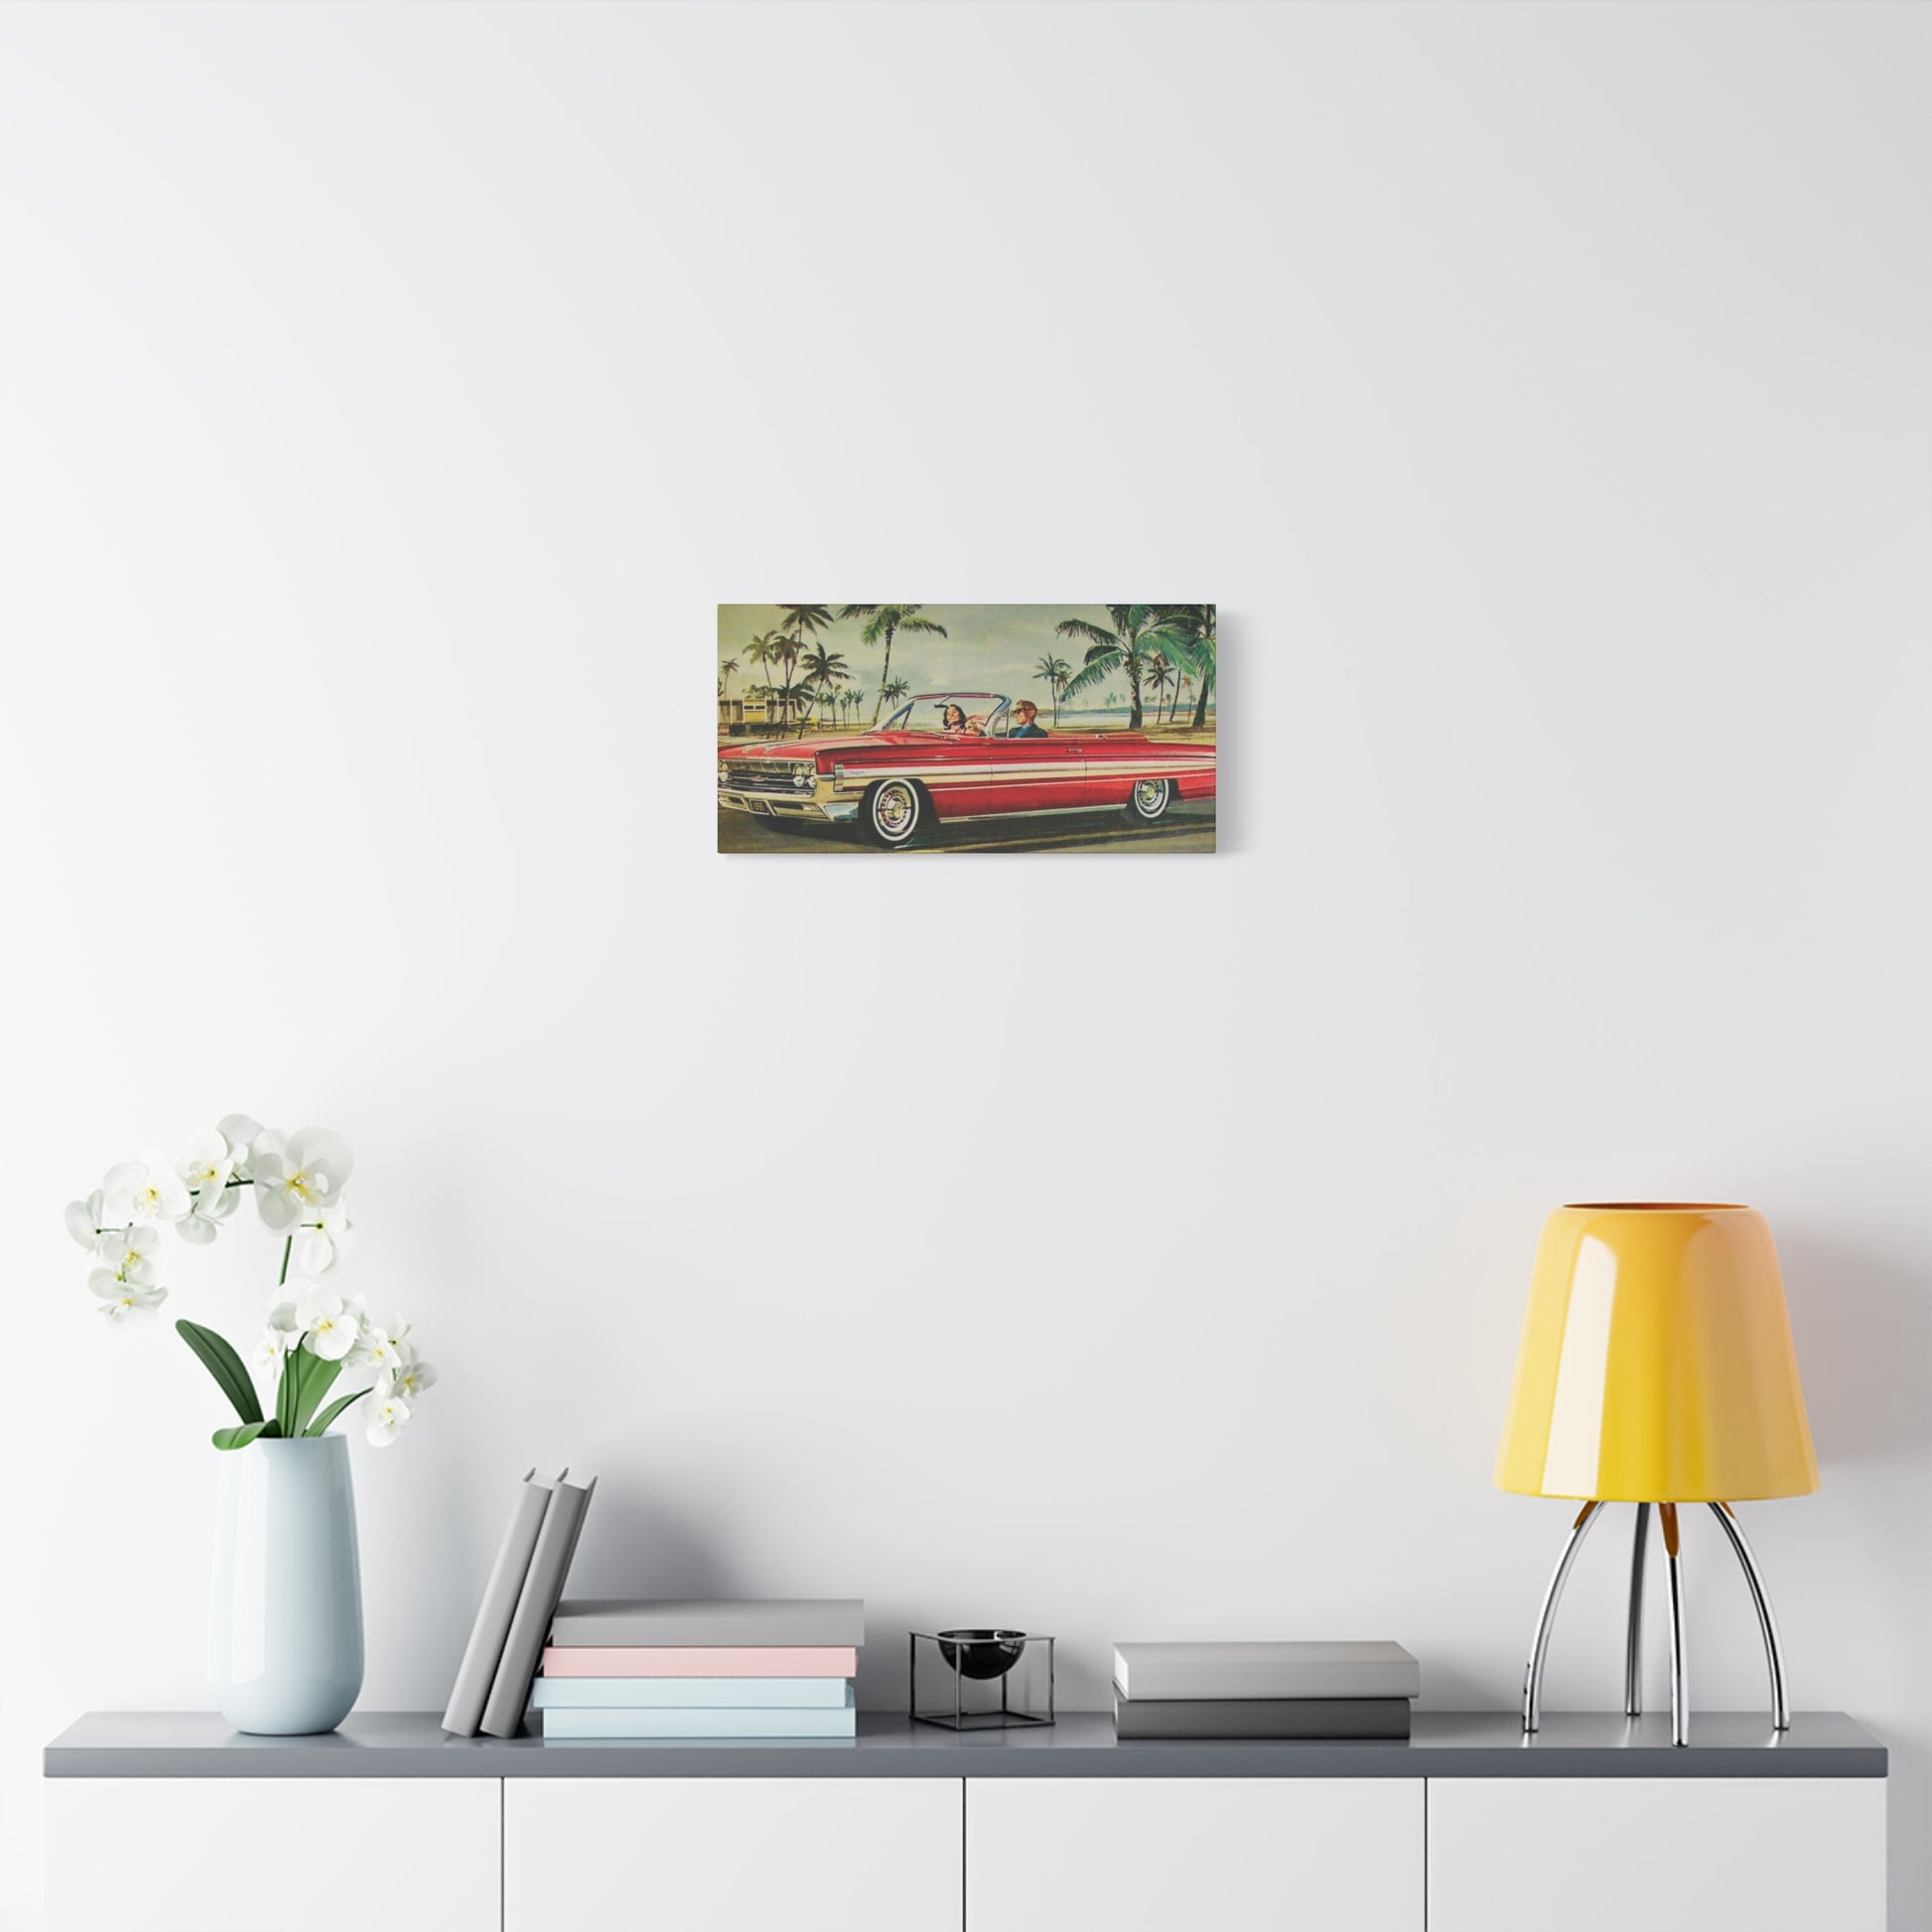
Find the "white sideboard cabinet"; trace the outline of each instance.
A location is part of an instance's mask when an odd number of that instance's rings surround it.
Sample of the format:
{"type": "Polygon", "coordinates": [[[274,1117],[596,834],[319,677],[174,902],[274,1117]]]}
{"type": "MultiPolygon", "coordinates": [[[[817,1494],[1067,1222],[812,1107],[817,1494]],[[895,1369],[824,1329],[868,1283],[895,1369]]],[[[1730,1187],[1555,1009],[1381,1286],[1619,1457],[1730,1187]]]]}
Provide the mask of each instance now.
{"type": "Polygon", "coordinates": [[[924,1778],[514,1778],[503,1783],[503,1932],[586,1932],[587,1928],[731,1932],[750,1927],[788,1932],[960,1932],[961,1793],[955,1781],[924,1778]]]}
{"type": "Polygon", "coordinates": [[[1781,1736],[1762,1718],[1699,1714],[1689,1748],[1671,1747],[1667,1720],[1552,1714],[1530,1740],[1507,1714],[1421,1715],[1408,1742],[1117,1742],[1108,1717],[1073,1714],[1049,1728],[958,1735],[894,1717],[864,1716],[856,1742],[636,1743],[447,1738],[433,1715],[369,1713],[318,1738],[244,1738],[211,1714],[92,1715],[70,1726],[45,1752],[48,1932],[342,1932],[345,1891],[304,1880],[297,1853],[322,1849],[344,1872],[367,1861],[381,1919],[453,1932],[1883,1932],[1886,1750],[1845,1716],[1801,1713],[1781,1736]]]}
{"type": "Polygon", "coordinates": [[[497,1786],[481,1781],[383,1777],[133,1777],[45,1779],[47,1932],[345,1932],[345,1913],[359,1896],[373,1901],[383,1922],[448,1932],[500,1932],[500,1800],[497,1786]]]}
{"type": "Polygon", "coordinates": [[[1106,1927],[1108,1932],[1177,1932],[1190,1927],[1226,1932],[1424,1932],[1424,1781],[1420,1778],[1149,1778],[967,1779],[966,1787],[965,1932],[1064,1932],[1079,1926],[1106,1927]]]}

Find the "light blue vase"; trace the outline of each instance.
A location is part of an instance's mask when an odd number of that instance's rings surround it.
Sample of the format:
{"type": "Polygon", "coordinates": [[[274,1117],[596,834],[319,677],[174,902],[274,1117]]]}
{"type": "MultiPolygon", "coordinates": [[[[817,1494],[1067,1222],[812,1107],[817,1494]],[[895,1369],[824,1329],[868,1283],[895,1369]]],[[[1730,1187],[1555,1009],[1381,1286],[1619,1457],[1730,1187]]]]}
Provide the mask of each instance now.
{"type": "Polygon", "coordinates": [[[210,1680],[219,1711],[238,1731],[280,1735],[330,1731],[350,1712],[361,1687],[364,1663],[357,1546],[347,1441],[331,1434],[322,1438],[256,1442],[241,1449],[221,1452],[208,1656],[210,1680]]]}

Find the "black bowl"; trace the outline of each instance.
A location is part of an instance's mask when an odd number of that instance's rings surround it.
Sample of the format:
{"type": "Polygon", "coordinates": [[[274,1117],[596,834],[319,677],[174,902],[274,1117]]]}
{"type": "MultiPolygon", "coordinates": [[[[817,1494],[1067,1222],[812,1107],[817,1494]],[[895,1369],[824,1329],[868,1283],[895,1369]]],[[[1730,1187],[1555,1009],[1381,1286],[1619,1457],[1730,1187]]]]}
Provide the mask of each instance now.
{"type": "Polygon", "coordinates": [[[1026,1632],[1002,1629],[957,1629],[937,1633],[938,1646],[944,1662],[960,1676],[975,1681],[997,1680],[1007,1674],[1021,1657],[1026,1632]]]}

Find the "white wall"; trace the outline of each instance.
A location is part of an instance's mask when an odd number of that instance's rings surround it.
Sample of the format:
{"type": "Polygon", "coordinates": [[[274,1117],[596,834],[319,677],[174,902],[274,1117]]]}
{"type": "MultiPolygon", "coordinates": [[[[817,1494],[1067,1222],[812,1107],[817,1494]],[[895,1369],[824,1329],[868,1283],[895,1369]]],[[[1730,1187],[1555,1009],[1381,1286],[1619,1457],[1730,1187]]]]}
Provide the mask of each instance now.
{"type": "MultiPolygon", "coordinates": [[[[1488,1487],[1531,1253],[1546,1208],[1578,1195],[1716,1194],[1761,1203],[1780,1237],[1826,1487],[1747,1518],[1778,1596],[1798,1705],[1850,1709],[1894,1748],[1894,1923],[1925,1927],[1932,1751],[1926,875],[1928,285],[1923,8],[8,9],[0,34],[0,601],[5,718],[9,1531],[0,1792],[5,1922],[36,1923],[37,1747],[82,1708],[199,1706],[217,1399],[167,1330],[103,1332],[59,1212],[111,1159],[238,1108],[351,1137],[369,1296],[415,1314],[446,1376],[395,1452],[357,1451],[373,1707],[440,1706],[514,1478],[533,1459],[602,1472],[579,1581],[596,1589],[864,1592],[873,1615],[866,1701],[897,1700],[905,1626],[998,1617],[1060,1634],[1069,1704],[1098,1706],[1111,1639],[1165,1633],[1390,1633],[1421,1654],[1431,1706],[1507,1705],[1565,1510],[1488,1487]],[[1116,592],[1220,599],[1227,657],[1221,858],[798,866],[716,857],[705,738],[716,601],[803,593],[1036,600],[1116,592]]],[[[1764,1697],[1748,1605],[1712,1535],[1692,1532],[1698,1698],[1715,1709],[1764,1697]]],[[[1616,1699],[1618,1549],[1588,1552],[1552,1657],[1552,1706],[1616,1699]]],[[[247,1332],[268,1303],[265,1236],[178,1256],[170,1309],[247,1332]]]]}

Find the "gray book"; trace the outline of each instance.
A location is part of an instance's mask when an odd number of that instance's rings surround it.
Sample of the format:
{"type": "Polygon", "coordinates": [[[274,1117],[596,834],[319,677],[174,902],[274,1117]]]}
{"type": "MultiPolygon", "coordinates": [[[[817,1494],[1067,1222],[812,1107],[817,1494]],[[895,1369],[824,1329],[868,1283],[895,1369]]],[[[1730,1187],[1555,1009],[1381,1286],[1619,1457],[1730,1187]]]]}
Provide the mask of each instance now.
{"type": "MultiPolygon", "coordinates": [[[[526,1472],[507,1528],[486,1582],[481,1604],[457,1674],[442,1728],[468,1738],[478,1732],[551,1495],[553,1479],[537,1479],[534,1468],[526,1472]]],[[[553,1480],[561,1482],[566,1469],[553,1480]]]]}
{"type": "Polygon", "coordinates": [[[1200,1700],[1130,1700],[1115,1696],[1116,1735],[1122,1739],[1407,1739],[1411,1733],[1411,1704],[1407,1698],[1200,1700]]]}
{"type": "Polygon", "coordinates": [[[864,1643],[864,1605],[861,1599],[575,1599],[562,1602],[552,1620],[550,1642],[557,1647],[857,1647],[864,1643]]]}
{"type": "Polygon", "coordinates": [[[1421,1694],[1419,1662],[1399,1644],[1383,1641],[1354,1642],[1281,1641],[1265,1642],[1124,1643],[1115,1648],[1114,1681],[1132,1701],[1280,1699],[1411,1698],[1421,1694]]]}
{"type": "Polygon", "coordinates": [[[518,1735],[547,1631],[561,1596],[596,1478],[582,1487],[558,1480],[545,1513],[483,1712],[481,1729],[491,1735],[506,1738],[518,1735]]]}

